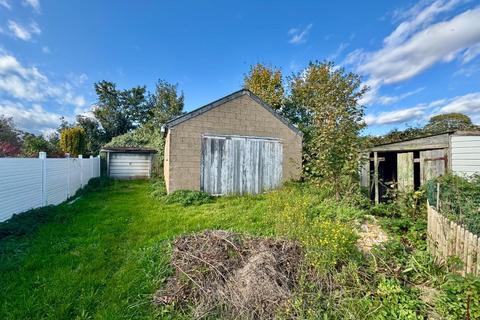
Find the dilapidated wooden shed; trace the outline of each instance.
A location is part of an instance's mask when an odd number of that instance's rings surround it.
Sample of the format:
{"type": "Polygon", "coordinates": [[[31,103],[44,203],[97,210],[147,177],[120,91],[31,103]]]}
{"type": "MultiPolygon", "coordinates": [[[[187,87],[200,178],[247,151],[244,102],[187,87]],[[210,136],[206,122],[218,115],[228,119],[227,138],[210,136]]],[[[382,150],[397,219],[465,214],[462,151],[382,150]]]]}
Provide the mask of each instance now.
{"type": "Polygon", "coordinates": [[[179,189],[200,190],[213,194],[230,194],[257,193],[279,186],[283,181],[300,178],[302,170],[302,133],[252,92],[245,90],[240,90],[191,112],[169,121],[166,125],[166,136],[164,162],[164,174],[168,193],[179,189]]]}
{"type": "Polygon", "coordinates": [[[464,176],[470,176],[476,173],[480,173],[480,131],[452,131],[439,134],[428,136],[392,143],[377,145],[367,150],[361,171],[361,185],[368,188],[372,199],[377,203],[383,199],[388,189],[394,187],[401,191],[418,188],[427,181],[448,172],[464,176]]]}

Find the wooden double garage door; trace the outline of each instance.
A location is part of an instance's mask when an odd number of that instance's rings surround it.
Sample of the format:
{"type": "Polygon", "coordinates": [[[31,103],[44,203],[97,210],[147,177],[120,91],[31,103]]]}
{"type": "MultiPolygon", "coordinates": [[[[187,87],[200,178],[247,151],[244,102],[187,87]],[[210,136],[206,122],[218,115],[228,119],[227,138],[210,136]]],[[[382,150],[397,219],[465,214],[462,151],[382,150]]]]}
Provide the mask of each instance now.
{"type": "Polygon", "coordinates": [[[202,137],[201,174],[201,190],[215,195],[230,194],[259,193],[265,190],[271,189],[280,185],[282,180],[282,170],[283,150],[281,141],[277,139],[267,138],[232,136],[213,136],[207,135],[202,137]]]}

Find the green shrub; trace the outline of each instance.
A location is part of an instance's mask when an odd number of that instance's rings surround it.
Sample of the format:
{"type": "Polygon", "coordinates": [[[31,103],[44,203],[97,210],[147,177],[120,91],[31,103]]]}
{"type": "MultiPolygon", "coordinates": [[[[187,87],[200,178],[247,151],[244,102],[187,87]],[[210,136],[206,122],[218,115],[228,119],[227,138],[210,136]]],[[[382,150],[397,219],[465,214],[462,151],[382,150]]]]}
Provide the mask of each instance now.
{"type": "Polygon", "coordinates": [[[151,196],[154,198],[162,198],[167,195],[167,192],[165,182],[163,179],[153,179],[151,183],[151,196]]]}
{"type": "Polygon", "coordinates": [[[429,181],[426,186],[427,195],[431,205],[436,205],[437,193],[437,182],[440,186],[440,209],[441,213],[447,216],[451,219],[465,225],[472,233],[480,234],[480,176],[476,175],[469,178],[466,178],[455,175],[445,175],[433,180],[429,181]]]}
{"type": "Polygon", "coordinates": [[[398,205],[393,202],[388,202],[390,203],[380,203],[374,206],[372,206],[369,210],[370,214],[379,217],[396,217],[400,216],[399,208],[398,205]]]}
{"type": "Polygon", "coordinates": [[[119,136],[114,137],[106,146],[109,147],[147,147],[155,149],[158,153],[153,156],[152,163],[152,176],[159,177],[163,176],[163,168],[164,138],[163,134],[160,130],[160,127],[154,127],[147,125],[143,125],[143,126],[119,136]]]}
{"type": "Polygon", "coordinates": [[[480,278],[469,275],[465,278],[455,274],[450,274],[448,279],[441,287],[442,291],[436,302],[436,309],[447,319],[480,319],[480,278]]]}
{"type": "Polygon", "coordinates": [[[200,205],[212,202],[214,199],[214,197],[207,193],[199,191],[183,190],[178,190],[173,192],[165,197],[165,203],[170,204],[180,204],[184,206],[200,205]]]}
{"type": "Polygon", "coordinates": [[[403,319],[407,320],[412,319],[425,319],[423,312],[424,312],[425,306],[415,293],[402,287],[397,279],[382,279],[379,283],[376,292],[376,299],[381,300],[381,307],[376,314],[375,319],[383,319],[387,320],[392,319],[403,319]]]}
{"type": "Polygon", "coordinates": [[[62,151],[68,153],[72,156],[77,156],[84,153],[86,149],[86,135],[84,129],[80,127],[75,127],[71,128],[66,128],[61,131],[60,142],[60,147],[62,151]]]}
{"type": "Polygon", "coordinates": [[[78,190],[74,197],[77,197],[81,195],[85,194],[89,192],[95,192],[100,190],[115,183],[115,181],[113,178],[106,176],[102,176],[104,177],[99,177],[93,178],[89,180],[88,184],[81,189],[78,190]]]}

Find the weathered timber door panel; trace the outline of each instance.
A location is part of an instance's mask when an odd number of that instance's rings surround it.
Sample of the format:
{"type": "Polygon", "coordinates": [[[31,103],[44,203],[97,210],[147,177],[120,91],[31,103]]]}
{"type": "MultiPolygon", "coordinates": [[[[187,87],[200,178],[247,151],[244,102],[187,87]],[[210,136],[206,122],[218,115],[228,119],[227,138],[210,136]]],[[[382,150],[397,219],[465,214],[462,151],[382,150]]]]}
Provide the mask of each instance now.
{"type": "Polygon", "coordinates": [[[201,172],[201,190],[213,194],[228,194],[259,193],[265,190],[271,189],[280,185],[282,178],[282,165],[283,153],[281,141],[271,139],[263,138],[228,136],[203,136],[202,141],[201,172]]]}
{"type": "Polygon", "coordinates": [[[439,149],[435,150],[420,151],[420,167],[421,183],[422,185],[429,180],[439,176],[445,174],[447,163],[447,153],[445,149],[439,149]]]}
{"type": "Polygon", "coordinates": [[[397,170],[398,190],[403,191],[414,190],[414,156],[413,152],[407,152],[403,153],[397,153],[397,170]]]}

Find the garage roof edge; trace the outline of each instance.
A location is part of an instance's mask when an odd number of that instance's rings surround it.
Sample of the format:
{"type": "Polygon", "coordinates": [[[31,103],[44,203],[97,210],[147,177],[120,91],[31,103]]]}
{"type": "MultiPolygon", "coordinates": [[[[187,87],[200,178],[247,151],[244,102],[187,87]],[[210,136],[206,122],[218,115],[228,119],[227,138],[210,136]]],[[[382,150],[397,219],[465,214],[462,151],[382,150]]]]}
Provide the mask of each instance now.
{"type": "Polygon", "coordinates": [[[157,150],[152,148],[132,147],[105,147],[101,149],[102,152],[121,153],[146,153],[150,154],[153,153],[157,153],[157,150]]]}
{"type": "Polygon", "coordinates": [[[242,89],[224,97],[214,101],[206,105],[168,121],[165,125],[167,128],[171,128],[179,124],[189,120],[204,113],[213,109],[225,103],[235,99],[241,96],[246,95],[250,96],[252,99],[258,103],[297,134],[303,136],[303,133],[288,120],[281,115],[259,97],[249,90],[247,89],[242,89]]]}

